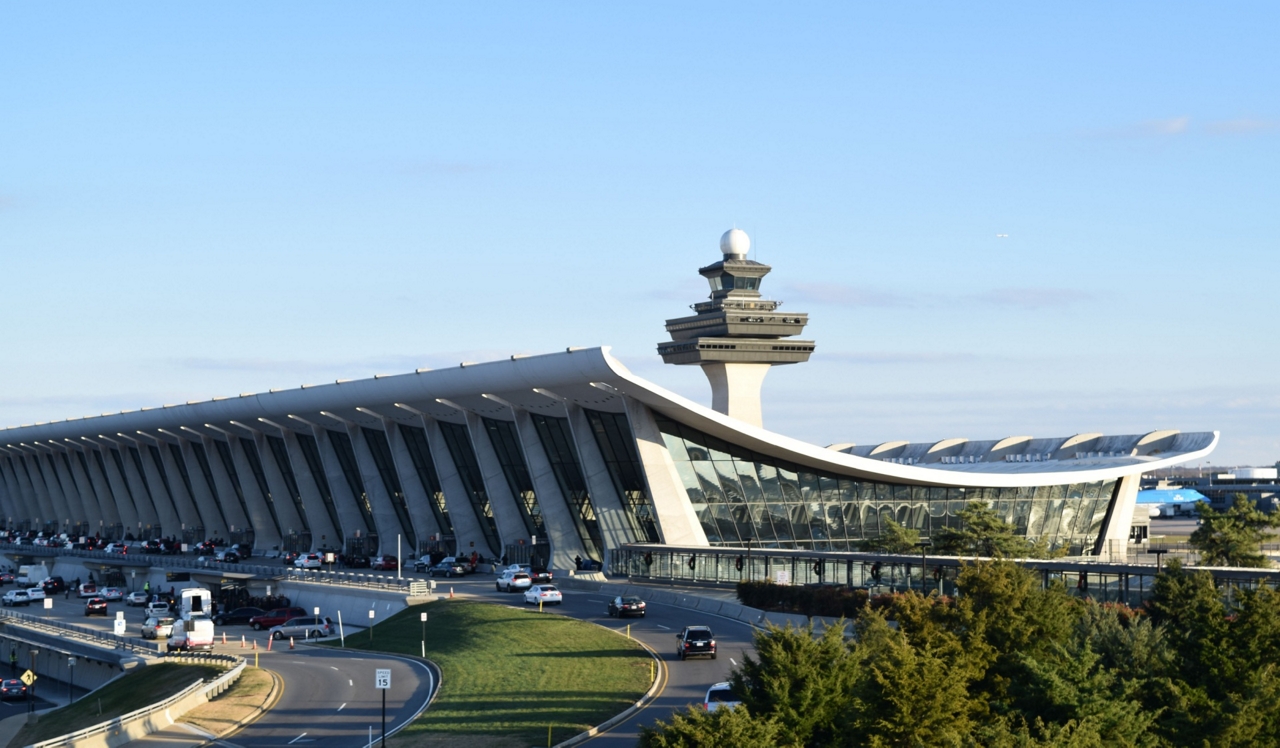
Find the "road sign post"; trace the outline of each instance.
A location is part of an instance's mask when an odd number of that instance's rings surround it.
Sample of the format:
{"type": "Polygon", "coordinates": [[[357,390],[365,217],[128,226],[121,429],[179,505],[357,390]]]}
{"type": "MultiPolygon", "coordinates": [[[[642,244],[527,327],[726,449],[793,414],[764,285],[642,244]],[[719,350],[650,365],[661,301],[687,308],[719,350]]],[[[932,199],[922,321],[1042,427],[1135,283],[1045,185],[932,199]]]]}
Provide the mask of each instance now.
{"type": "Polygon", "coordinates": [[[391,687],[391,670],[379,668],[375,670],[375,687],[381,691],[382,695],[382,734],[381,745],[385,748],[386,742],[386,719],[385,715],[386,695],[387,690],[391,687]]]}
{"type": "Polygon", "coordinates": [[[368,613],[368,615],[370,622],[369,626],[370,642],[372,645],[374,634],[374,628],[375,610],[371,608],[368,613]]]}

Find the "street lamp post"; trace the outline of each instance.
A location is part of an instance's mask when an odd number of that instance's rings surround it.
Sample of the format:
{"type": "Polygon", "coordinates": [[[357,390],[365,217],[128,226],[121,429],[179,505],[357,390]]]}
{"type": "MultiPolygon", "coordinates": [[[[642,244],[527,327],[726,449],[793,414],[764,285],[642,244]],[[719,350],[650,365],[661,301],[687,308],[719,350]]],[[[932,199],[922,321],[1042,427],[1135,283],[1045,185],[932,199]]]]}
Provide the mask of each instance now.
{"type": "Polygon", "coordinates": [[[747,537],[746,542],[747,549],[746,556],[748,582],[752,581],[751,553],[751,545],[753,541],[753,537],[747,537]]]}

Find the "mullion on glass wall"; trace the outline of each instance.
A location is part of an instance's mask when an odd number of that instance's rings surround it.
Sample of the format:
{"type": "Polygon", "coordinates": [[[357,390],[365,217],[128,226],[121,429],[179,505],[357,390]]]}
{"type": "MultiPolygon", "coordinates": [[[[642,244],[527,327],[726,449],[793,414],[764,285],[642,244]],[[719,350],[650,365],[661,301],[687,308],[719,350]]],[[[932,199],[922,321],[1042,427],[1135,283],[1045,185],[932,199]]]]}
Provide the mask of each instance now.
{"type": "Polygon", "coordinates": [[[496,552],[502,549],[500,538],[474,450],[470,442],[466,426],[445,421],[439,421],[438,423],[460,479],[476,513],[482,531],[489,546],[496,552]]]}
{"type": "Polygon", "coordinates": [[[412,526],[404,492],[394,465],[389,443],[384,432],[362,426],[362,431],[384,485],[391,498],[391,502],[410,548],[418,548],[418,543],[412,526]]]}
{"type": "Polygon", "coordinates": [[[567,501],[579,536],[590,558],[599,558],[604,545],[599,531],[598,521],[570,434],[567,419],[531,413],[531,418],[560,488],[567,501]]]}
{"type": "Polygon", "coordinates": [[[340,533],[342,525],[323,464],[316,439],[310,434],[296,433],[295,437],[302,453],[308,469],[320,495],[327,514],[329,515],[332,527],[340,533]]]}
{"type": "Polygon", "coordinates": [[[240,437],[239,442],[261,494],[267,506],[271,520],[276,528],[277,533],[282,533],[282,529],[274,502],[274,498],[269,488],[261,462],[254,441],[244,437],[240,437]]]}
{"type": "Polygon", "coordinates": [[[514,423],[490,418],[482,418],[486,433],[494,449],[506,481],[516,501],[522,520],[531,536],[546,537],[545,527],[535,491],[518,440],[514,423]]]}
{"type": "Polygon", "coordinates": [[[289,459],[286,445],[283,438],[267,434],[264,437],[268,445],[276,466],[281,475],[299,518],[303,526],[302,531],[307,533],[311,530],[296,478],[289,459]]]}
{"type": "Polygon", "coordinates": [[[354,449],[348,434],[342,431],[328,430],[328,434],[338,460],[342,472],[355,499],[365,525],[372,532],[376,532],[376,525],[373,520],[371,506],[359,471],[354,449]]]}
{"type": "Polygon", "coordinates": [[[444,494],[432,458],[424,429],[398,423],[399,428],[417,475],[429,499],[429,503],[437,522],[443,533],[451,537],[454,533],[452,522],[449,516],[444,494]]]}

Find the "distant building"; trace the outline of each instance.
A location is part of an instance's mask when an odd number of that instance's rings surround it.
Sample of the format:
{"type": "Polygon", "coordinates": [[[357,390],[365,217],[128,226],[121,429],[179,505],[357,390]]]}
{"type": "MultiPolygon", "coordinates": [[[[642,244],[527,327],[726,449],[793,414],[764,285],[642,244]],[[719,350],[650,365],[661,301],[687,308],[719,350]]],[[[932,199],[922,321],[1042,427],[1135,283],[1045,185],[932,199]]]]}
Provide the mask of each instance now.
{"type": "Polygon", "coordinates": [[[1230,505],[1237,494],[1242,494],[1264,511],[1277,511],[1280,507],[1280,461],[1273,467],[1237,467],[1228,472],[1211,472],[1207,475],[1161,478],[1143,478],[1143,489],[1193,489],[1204,497],[1213,507],[1221,509],[1230,505]]]}
{"type": "Polygon", "coordinates": [[[610,552],[635,542],[686,546],[855,550],[892,520],[928,536],[959,524],[961,511],[976,501],[989,505],[1023,534],[1077,554],[1108,556],[1125,553],[1142,473],[1204,458],[1217,446],[1218,434],[1161,430],[1131,435],[1082,434],[817,446],[763,428],[760,387],[770,366],[805,362],[815,350],[814,341],[790,339],[804,330],[808,318],[761,297],[760,286],[770,267],[748,259],[749,238],[731,230],[721,240],[722,259],[698,271],[711,282],[711,298],[693,305],[695,314],[666,321],[672,340],[658,346],[665,362],[702,366],[712,385],[713,407],[702,406],[632,374],[603,347],[399,374],[15,427],[0,431],[0,518],[13,529],[113,538],[175,536],[191,542],[213,536],[266,548],[307,550],[337,547],[360,553],[443,551],[546,560],[555,568],[573,568],[575,556],[610,563],[610,552]]]}

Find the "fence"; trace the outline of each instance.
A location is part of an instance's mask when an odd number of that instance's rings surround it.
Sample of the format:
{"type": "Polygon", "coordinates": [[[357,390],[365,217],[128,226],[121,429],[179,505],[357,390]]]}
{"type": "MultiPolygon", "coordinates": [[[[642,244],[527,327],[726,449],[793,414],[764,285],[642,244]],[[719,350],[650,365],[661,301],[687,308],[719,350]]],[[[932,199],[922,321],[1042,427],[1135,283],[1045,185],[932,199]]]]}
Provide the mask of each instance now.
{"type": "Polygon", "coordinates": [[[159,650],[158,645],[142,644],[131,638],[118,636],[112,633],[102,632],[89,628],[8,610],[0,609],[0,620],[17,624],[31,630],[38,631],[113,649],[119,649],[147,655],[156,655],[159,650]]]}

